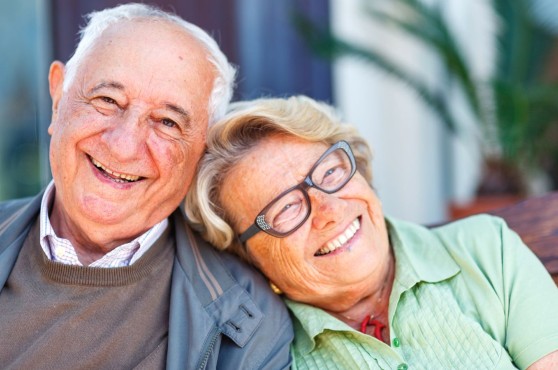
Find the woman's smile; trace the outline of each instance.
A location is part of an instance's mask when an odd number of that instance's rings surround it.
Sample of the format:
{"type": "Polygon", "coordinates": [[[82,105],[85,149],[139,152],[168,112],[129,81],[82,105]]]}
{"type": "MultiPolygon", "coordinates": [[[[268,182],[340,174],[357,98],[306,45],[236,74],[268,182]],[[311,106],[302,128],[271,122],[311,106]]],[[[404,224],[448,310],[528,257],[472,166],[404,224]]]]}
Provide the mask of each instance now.
{"type": "Polygon", "coordinates": [[[344,232],[334,239],[326,243],[326,245],[318,250],[315,254],[315,256],[319,256],[334,255],[338,254],[346,250],[350,250],[352,246],[353,239],[357,233],[360,228],[360,221],[357,217],[345,230],[344,232]]]}

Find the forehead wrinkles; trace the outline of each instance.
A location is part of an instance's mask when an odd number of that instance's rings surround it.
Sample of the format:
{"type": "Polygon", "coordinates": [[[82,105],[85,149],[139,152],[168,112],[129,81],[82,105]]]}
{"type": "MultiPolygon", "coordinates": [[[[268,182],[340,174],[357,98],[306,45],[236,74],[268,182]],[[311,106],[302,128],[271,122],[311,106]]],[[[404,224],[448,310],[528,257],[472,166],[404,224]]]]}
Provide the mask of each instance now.
{"type": "MultiPolygon", "coordinates": [[[[253,173],[251,185],[248,181],[247,186],[252,187],[259,196],[259,207],[258,211],[269,203],[274,198],[287,189],[301,183],[322,152],[321,147],[314,146],[313,143],[306,142],[300,143],[284,143],[276,139],[277,140],[268,140],[259,145],[253,150],[241,161],[243,173],[253,173]]],[[[255,195],[250,195],[255,198],[255,195]]]]}
{"type": "MultiPolygon", "coordinates": [[[[274,148],[272,153],[260,143],[247,152],[225,175],[221,184],[221,191],[219,197],[224,208],[233,223],[239,225],[245,222],[252,222],[256,214],[275,196],[283,190],[283,181],[291,181],[294,186],[294,180],[282,180],[287,177],[292,179],[292,175],[288,174],[287,156],[284,150],[278,146],[274,148]]],[[[297,167],[292,166],[292,160],[288,159],[293,169],[297,167]]]]}
{"type": "Polygon", "coordinates": [[[286,146],[280,145],[274,146],[272,142],[266,147],[273,150],[267,150],[262,147],[258,152],[253,154],[247,158],[245,162],[248,168],[252,162],[260,174],[260,185],[270,193],[276,195],[287,187],[292,186],[301,181],[305,174],[304,167],[301,162],[305,158],[300,158],[298,162],[296,157],[300,157],[291,151],[286,146]]]}
{"type": "Polygon", "coordinates": [[[210,96],[216,74],[216,69],[209,59],[207,51],[197,39],[175,25],[164,22],[151,22],[139,20],[133,20],[112,25],[107,28],[93,44],[87,56],[79,66],[80,73],[86,72],[92,75],[92,79],[114,80],[124,86],[129,98],[141,99],[165,108],[173,107],[172,111],[187,112],[185,121],[195,123],[194,127],[186,127],[203,133],[207,127],[207,119],[210,96]],[[156,46],[152,48],[145,48],[142,42],[153,42],[156,46]],[[131,62],[135,73],[130,73],[131,62]]]}

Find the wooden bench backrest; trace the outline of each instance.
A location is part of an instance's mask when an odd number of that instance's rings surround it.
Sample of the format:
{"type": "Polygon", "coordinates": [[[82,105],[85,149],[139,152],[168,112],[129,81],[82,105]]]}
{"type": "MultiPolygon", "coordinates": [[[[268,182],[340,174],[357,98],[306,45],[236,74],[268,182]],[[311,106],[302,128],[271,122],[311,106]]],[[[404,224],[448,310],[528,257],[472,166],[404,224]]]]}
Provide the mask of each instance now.
{"type": "Polygon", "coordinates": [[[558,192],[553,192],[539,197],[530,198],[508,207],[490,212],[488,213],[504,218],[510,227],[518,233],[522,239],[540,259],[552,276],[558,286],[558,192]]]}

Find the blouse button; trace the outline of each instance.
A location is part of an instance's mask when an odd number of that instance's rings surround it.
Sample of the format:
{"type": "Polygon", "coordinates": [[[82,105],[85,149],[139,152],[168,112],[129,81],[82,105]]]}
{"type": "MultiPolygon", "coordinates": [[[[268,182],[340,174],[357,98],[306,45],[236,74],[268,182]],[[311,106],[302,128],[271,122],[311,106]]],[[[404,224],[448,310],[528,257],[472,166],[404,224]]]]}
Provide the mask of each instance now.
{"type": "Polygon", "coordinates": [[[392,343],[394,347],[398,347],[400,346],[400,342],[399,338],[394,338],[392,342],[392,343]]]}
{"type": "Polygon", "coordinates": [[[404,363],[400,364],[397,368],[397,370],[406,370],[408,369],[408,365],[404,363]]]}

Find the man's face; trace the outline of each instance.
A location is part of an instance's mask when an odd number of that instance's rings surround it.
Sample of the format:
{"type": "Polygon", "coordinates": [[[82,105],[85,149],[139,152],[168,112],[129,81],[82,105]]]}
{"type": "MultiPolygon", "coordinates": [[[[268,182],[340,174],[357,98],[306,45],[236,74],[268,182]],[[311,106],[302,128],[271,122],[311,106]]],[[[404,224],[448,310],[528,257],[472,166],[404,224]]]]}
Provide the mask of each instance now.
{"type": "Polygon", "coordinates": [[[164,23],[154,23],[133,21],[110,26],[99,38],[77,69],[74,79],[66,92],[62,92],[63,66],[54,62],[49,76],[51,93],[53,100],[53,116],[49,131],[51,136],[50,161],[56,188],[56,196],[51,218],[54,226],[62,236],[93,243],[130,240],[168,216],[181,202],[194,175],[197,163],[203,153],[208,120],[208,103],[215,75],[215,71],[202,46],[176,26],[164,23]]]}

